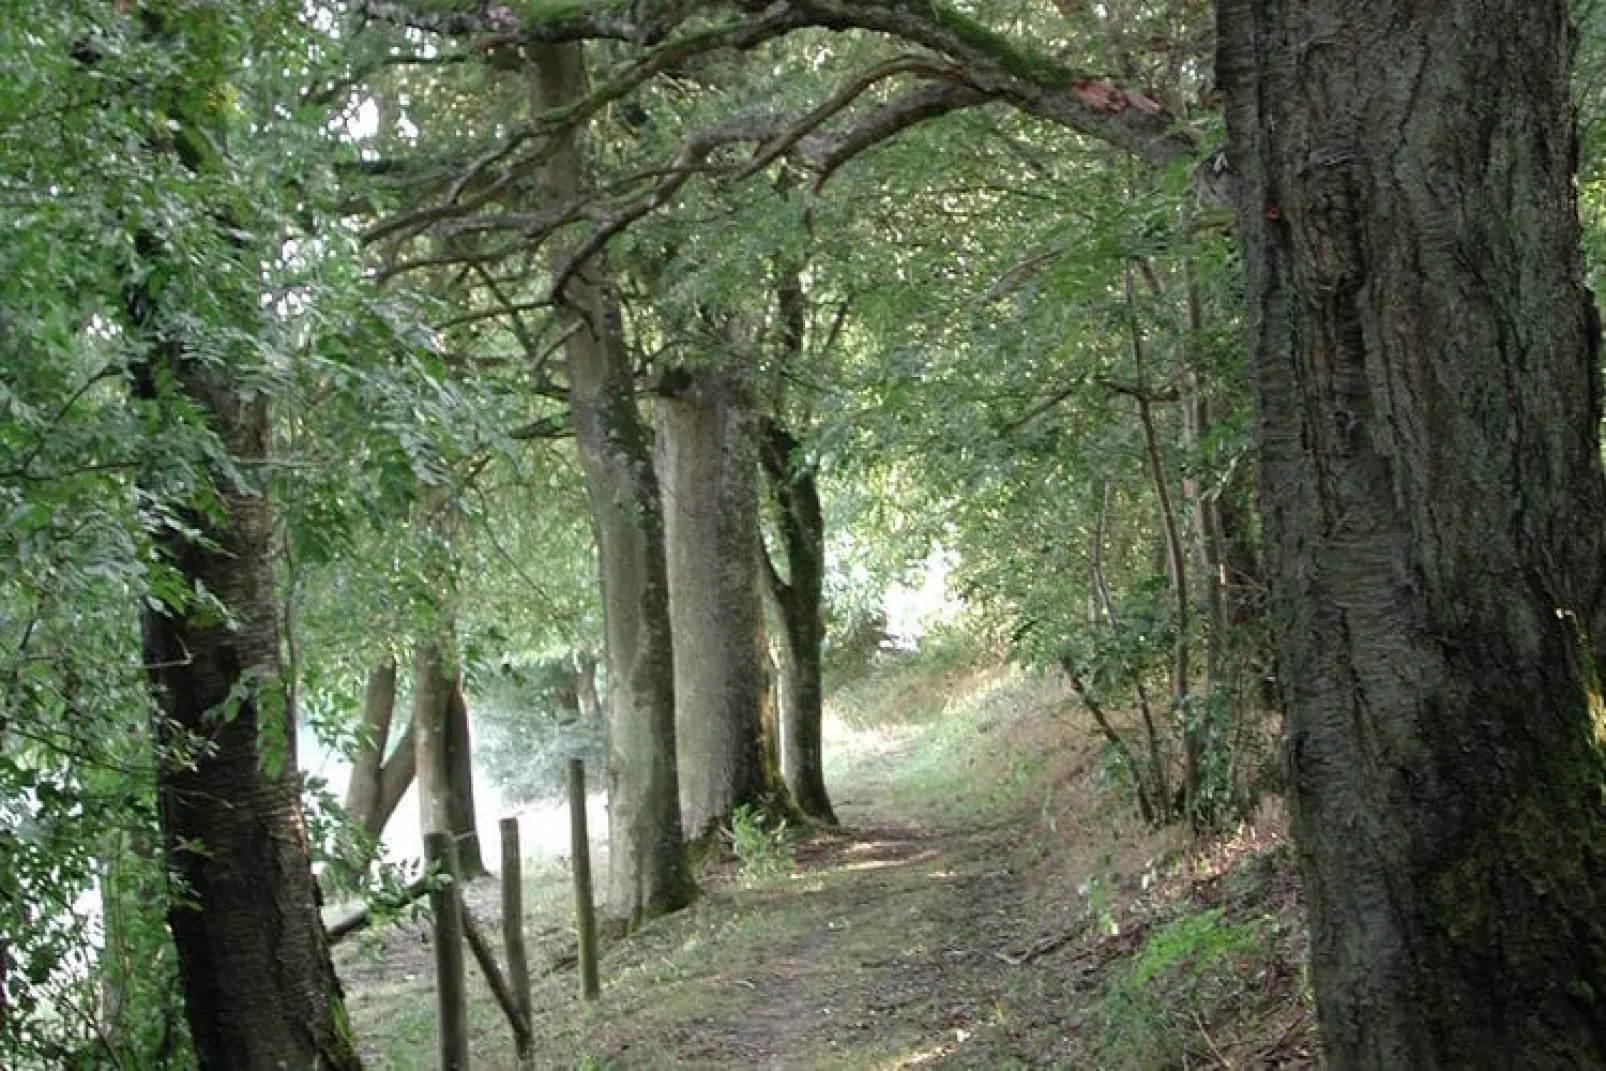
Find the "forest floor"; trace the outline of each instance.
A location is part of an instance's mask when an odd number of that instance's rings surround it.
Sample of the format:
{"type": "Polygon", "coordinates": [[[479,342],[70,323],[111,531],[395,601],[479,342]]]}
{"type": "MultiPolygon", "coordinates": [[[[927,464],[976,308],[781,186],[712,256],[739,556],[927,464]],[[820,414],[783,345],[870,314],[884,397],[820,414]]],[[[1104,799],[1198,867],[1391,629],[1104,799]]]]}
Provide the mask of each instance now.
{"type": "MultiPolygon", "coordinates": [[[[989,665],[893,665],[834,701],[828,739],[828,778],[842,826],[703,868],[697,905],[604,946],[602,1000],[588,1005],[577,999],[566,863],[559,858],[527,862],[526,931],[531,934],[537,1068],[564,1069],[1206,1068],[1315,1067],[1318,1063],[1297,884],[1278,809],[1271,805],[1228,838],[1190,845],[1178,831],[1148,831],[1130,815],[1131,804],[1109,788],[1101,743],[1057,684],[989,665]]],[[[336,951],[352,1017],[370,1067],[413,1069],[435,1065],[432,959],[425,926],[411,921],[351,940],[336,951]]],[[[515,1068],[511,1032],[477,974],[472,981],[475,1068],[515,1068]]],[[[493,931],[498,910],[494,880],[468,889],[472,911],[493,931]]]]}

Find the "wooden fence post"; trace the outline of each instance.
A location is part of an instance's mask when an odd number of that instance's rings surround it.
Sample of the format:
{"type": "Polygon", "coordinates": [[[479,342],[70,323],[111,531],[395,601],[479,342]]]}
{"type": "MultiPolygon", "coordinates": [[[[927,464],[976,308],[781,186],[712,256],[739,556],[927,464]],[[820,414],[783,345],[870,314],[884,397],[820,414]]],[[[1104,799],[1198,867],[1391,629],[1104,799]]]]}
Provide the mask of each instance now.
{"type": "Polygon", "coordinates": [[[465,973],[461,888],[458,884],[454,842],[449,833],[431,832],[424,835],[426,862],[435,865],[446,882],[430,893],[434,925],[440,1066],[443,1071],[469,1071],[469,1035],[465,973]]]}
{"type": "MultiPolygon", "coordinates": [[[[501,856],[501,882],[504,948],[507,956],[509,980],[515,1002],[527,1026],[533,1028],[531,986],[524,936],[524,920],[522,890],[522,865],[517,817],[506,817],[499,821],[501,856]]],[[[517,1055],[523,1068],[533,1068],[533,1042],[527,1030],[517,1055]]]]}
{"type": "Polygon", "coordinates": [[[583,999],[596,1001],[600,994],[596,924],[593,897],[587,817],[584,763],[581,758],[570,759],[568,771],[568,789],[571,820],[571,858],[576,903],[579,957],[583,999]]]}

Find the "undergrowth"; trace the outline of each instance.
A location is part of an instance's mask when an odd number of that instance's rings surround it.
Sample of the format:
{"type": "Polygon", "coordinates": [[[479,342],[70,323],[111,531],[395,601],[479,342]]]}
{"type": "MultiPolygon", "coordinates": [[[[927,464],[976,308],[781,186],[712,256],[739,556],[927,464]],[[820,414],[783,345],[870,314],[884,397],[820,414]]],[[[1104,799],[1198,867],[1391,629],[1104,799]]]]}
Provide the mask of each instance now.
{"type": "Polygon", "coordinates": [[[748,805],[735,808],[725,834],[737,859],[739,874],[744,883],[751,885],[763,884],[785,877],[791,873],[795,865],[792,833],[785,818],[768,818],[761,809],[748,805]]]}
{"type": "Polygon", "coordinates": [[[1180,915],[1151,933],[1128,965],[1116,971],[1103,988],[1097,1013],[1100,1029],[1098,1048],[1102,1066],[1132,1068],[1183,1067],[1201,1041],[1209,1045],[1209,1025],[1241,1006],[1249,983],[1249,965],[1268,954],[1267,925],[1264,919],[1227,923],[1220,908],[1180,915]]]}

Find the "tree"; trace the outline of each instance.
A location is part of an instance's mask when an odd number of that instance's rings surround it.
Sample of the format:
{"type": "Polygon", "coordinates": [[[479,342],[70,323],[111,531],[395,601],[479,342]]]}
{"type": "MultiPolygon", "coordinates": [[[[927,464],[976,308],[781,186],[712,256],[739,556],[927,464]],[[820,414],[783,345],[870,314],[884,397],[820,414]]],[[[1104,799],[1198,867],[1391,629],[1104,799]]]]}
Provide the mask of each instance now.
{"type": "MultiPolygon", "coordinates": [[[[676,759],[673,667],[662,510],[646,432],[636,407],[634,377],[614,286],[603,267],[594,265],[575,271],[557,285],[564,303],[570,408],[595,525],[602,593],[609,728],[610,911],[634,924],[686,905],[694,894],[682,832],[676,759]]],[[[532,48],[532,93],[537,113],[573,107],[585,93],[585,64],[579,45],[532,48]]],[[[543,193],[558,205],[576,198],[586,177],[582,130],[571,128],[555,136],[543,174],[543,193]]],[[[555,273],[567,272],[571,255],[556,247],[552,257],[555,273]]]]}
{"type": "Polygon", "coordinates": [[[811,818],[833,825],[837,822],[824,782],[822,733],[824,688],[822,679],[824,550],[824,519],[815,474],[797,440],[776,420],[766,420],[761,429],[760,454],[767,484],[774,499],[781,546],[784,550],[784,574],[765,550],[763,560],[767,588],[781,624],[779,669],[780,681],[777,715],[781,772],[793,803],[811,818]]]}
{"type": "Polygon", "coordinates": [[[1606,490],[1601,471],[1599,322],[1582,281],[1574,187],[1575,143],[1569,79],[1574,40],[1567,3],[1490,0],[1445,5],[1314,3],[1218,0],[1218,79],[1225,90],[1239,234],[1248,284],[1272,622],[1285,704],[1296,843],[1307,879],[1315,986],[1328,1056],[1334,1067],[1599,1066],[1606,1061],[1606,807],[1600,733],[1606,490]]]}
{"type": "Polygon", "coordinates": [[[365,693],[362,717],[345,804],[346,811],[372,841],[377,842],[415,774],[417,757],[411,721],[392,746],[392,726],[396,697],[397,666],[394,656],[387,654],[369,672],[365,693]]]}
{"type": "MultiPolygon", "coordinates": [[[[676,741],[682,816],[686,837],[696,840],[719,833],[738,806],[773,806],[780,786],[770,783],[761,713],[768,687],[759,570],[759,473],[752,394],[730,355],[722,365],[694,366],[680,371],[658,406],[657,464],[664,501],[666,555],[676,699],[676,741]]],[[[727,333],[739,333],[740,317],[733,319],[727,333]]]]}
{"type": "MultiPolygon", "coordinates": [[[[216,291],[201,315],[171,280],[185,277],[174,262],[185,255],[171,236],[142,228],[134,231],[123,320],[136,348],[130,367],[133,395],[156,427],[197,422],[216,438],[190,502],[152,527],[159,560],[182,585],[182,594],[147,601],[142,610],[143,652],[164,743],[157,781],[165,856],[184,893],[168,907],[191,1036],[201,1068],[359,1067],[321,922],[302,816],[294,743],[294,716],[280,663],[278,613],[272,573],[273,521],[261,476],[269,441],[268,397],[249,383],[250,358],[238,338],[262,327],[257,278],[262,257],[249,240],[217,234],[216,291]]],[[[198,49],[152,90],[168,117],[166,131],[148,131],[146,146],[198,179],[221,178],[225,166],[217,154],[231,45],[240,29],[215,12],[194,13],[185,22],[159,7],[139,10],[140,33],[159,49],[198,49]]],[[[213,227],[230,231],[248,225],[238,191],[229,191],[213,227]]],[[[166,476],[146,468],[138,480],[142,489],[160,488],[166,476]]]]}

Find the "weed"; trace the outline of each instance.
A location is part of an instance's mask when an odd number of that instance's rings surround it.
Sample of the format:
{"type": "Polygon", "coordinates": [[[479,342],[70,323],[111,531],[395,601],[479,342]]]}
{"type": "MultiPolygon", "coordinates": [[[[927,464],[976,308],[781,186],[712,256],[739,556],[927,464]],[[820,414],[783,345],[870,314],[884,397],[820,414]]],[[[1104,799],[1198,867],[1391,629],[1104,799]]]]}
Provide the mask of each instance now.
{"type": "Polygon", "coordinates": [[[739,863],[740,875],[745,883],[762,884],[789,875],[794,868],[795,858],[791,832],[785,819],[770,820],[758,809],[748,805],[735,808],[726,834],[739,863]]]}

